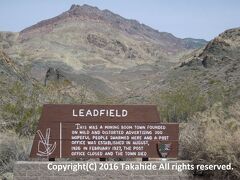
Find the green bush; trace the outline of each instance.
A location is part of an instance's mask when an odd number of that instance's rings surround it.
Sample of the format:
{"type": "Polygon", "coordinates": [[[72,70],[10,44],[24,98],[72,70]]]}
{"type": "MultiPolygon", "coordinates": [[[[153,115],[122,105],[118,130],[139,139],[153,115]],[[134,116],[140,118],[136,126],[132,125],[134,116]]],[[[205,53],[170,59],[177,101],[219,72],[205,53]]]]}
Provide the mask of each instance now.
{"type": "Polygon", "coordinates": [[[190,83],[185,83],[180,86],[173,89],[168,90],[161,92],[157,95],[156,95],[154,100],[157,104],[159,108],[161,118],[165,119],[169,122],[186,122],[188,118],[196,112],[205,110],[207,105],[206,100],[206,95],[205,95],[201,92],[199,87],[190,83]]]}
{"type": "Polygon", "coordinates": [[[21,135],[27,136],[33,134],[36,128],[37,121],[40,115],[41,111],[41,107],[39,103],[40,94],[41,90],[41,87],[35,86],[25,86],[19,82],[15,82],[9,87],[7,95],[9,95],[9,100],[8,102],[3,104],[1,108],[1,115],[5,120],[6,124],[5,128],[8,129],[15,129],[18,134],[21,135]]]}

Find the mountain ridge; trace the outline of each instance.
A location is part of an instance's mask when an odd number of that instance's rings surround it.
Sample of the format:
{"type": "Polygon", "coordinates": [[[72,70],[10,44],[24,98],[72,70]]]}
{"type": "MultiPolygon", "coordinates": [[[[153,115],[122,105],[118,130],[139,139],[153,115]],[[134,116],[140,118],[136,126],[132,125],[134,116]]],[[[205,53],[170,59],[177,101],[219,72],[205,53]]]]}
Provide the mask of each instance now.
{"type": "Polygon", "coordinates": [[[170,33],[164,32],[160,32],[144,24],[139,23],[137,20],[127,19],[123,17],[108,10],[101,10],[96,7],[93,7],[86,4],[82,6],[73,4],[69,10],[63,13],[58,16],[45,20],[41,21],[34,25],[20,31],[20,37],[24,38],[24,35],[29,32],[40,29],[42,29],[38,31],[48,32],[52,30],[56,24],[62,22],[67,21],[70,19],[85,20],[94,20],[99,22],[103,22],[115,28],[126,32],[130,34],[138,34],[140,30],[143,36],[144,35],[151,38],[153,40],[166,40],[163,42],[171,42],[178,44],[181,48],[192,49],[191,44],[198,44],[198,42],[193,42],[196,40],[193,38],[188,38],[190,42],[188,42],[176,37],[170,33]]]}
{"type": "MultiPolygon", "coordinates": [[[[77,5],[72,5],[70,9],[53,18],[42,21],[21,31],[11,43],[4,50],[15,62],[19,62],[24,67],[28,67],[27,74],[34,79],[44,84],[46,81],[47,72],[52,72],[51,77],[55,77],[56,72],[50,70],[56,69],[68,80],[78,85],[85,86],[99,94],[118,96],[125,95],[131,93],[137,89],[141,89],[150,84],[151,79],[159,79],[163,80],[172,66],[178,62],[181,56],[203,46],[205,42],[195,39],[180,39],[169,33],[159,31],[154,29],[135,20],[130,20],[122,17],[107,10],[101,10],[96,7],[85,5],[81,6],[77,5]]],[[[7,42],[6,37],[2,42],[7,42]]]]}

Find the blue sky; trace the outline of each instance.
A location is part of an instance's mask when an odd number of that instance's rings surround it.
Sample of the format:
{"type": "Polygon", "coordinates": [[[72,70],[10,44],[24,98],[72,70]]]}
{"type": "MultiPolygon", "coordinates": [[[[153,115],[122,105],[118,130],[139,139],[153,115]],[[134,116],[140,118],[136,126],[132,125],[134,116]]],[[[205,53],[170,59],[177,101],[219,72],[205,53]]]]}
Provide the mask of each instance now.
{"type": "Polygon", "coordinates": [[[235,27],[240,27],[240,0],[181,0],[37,0],[0,0],[0,31],[19,31],[40,21],[46,19],[53,17],[69,9],[72,4],[81,4],[79,5],[88,4],[94,6],[96,6],[101,9],[107,9],[126,18],[135,19],[160,31],[169,32],[178,37],[185,38],[185,37],[202,38],[208,40],[212,39],[220,33],[227,29],[235,27]]]}

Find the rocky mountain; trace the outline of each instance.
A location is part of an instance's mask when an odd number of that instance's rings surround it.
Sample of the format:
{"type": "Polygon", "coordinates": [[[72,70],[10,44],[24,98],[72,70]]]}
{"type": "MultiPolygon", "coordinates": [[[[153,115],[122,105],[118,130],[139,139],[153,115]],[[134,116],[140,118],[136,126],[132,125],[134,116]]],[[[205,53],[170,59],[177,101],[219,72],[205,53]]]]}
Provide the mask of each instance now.
{"type": "Polygon", "coordinates": [[[18,36],[18,33],[8,32],[0,32],[0,49],[7,49],[11,47],[16,41],[18,36]]]}
{"type": "Polygon", "coordinates": [[[202,39],[185,38],[183,40],[185,43],[185,47],[191,49],[204,47],[208,42],[206,40],[202,39]]]}
{"type": "Polygon", "coordinates": [[[187,58],[181,62],[179,66],[178,66],[170,72],[167,78],[169,81],[174,79],[177,82],[182,82],[190,77],[194,80],[194,83],[198,84],[205,91],[209,90],[213,91],[220,87],[226,90],[228,94],[230,94],[235,98],[240,95],[240,28],[233,28],[225,31],[211,41],[203,48],[189,54],[187,58]]]}
{"type": "Polygon", "coordinates": [[[37,81],[46,84],[50,81],[57,81],[61,82],[67,80],[77,86],[85,86],[89,91],[101,96],[115,96],[127,99],[131,98],[135,99],[142,98],[149,95],[158,90],[168,86],[167,84],[172,81],[181,82],[190,77],[194,78],[195,83],[200,84],[205,89],[217,82],[235,89],[239,81],[239,32],[239,28],[228,30],[224,32],[207,44],[206,40],[188,38],[182,39],[176,37],[169,33],[159,32],[145,25],[133,20],[126,19],[107,10],[99,10],[98,8],[85,5],[81,6],[77,5],[73,5],[70,9],[56,17],[42,21],[17,33],[4,32],[0,33],[0,42],[1,48],[10,59],[15,63],[15,67],[24,67],[28,76],[37,81]]]}
{"type": "Polygon", "coordinates": [[[103,95],[116,95],[127,94],[143,88],[149,85],[153,79],[163,79],[166,75],[172,65],[176,64],[178,60],[183,54],[191,52],[197,48],[203,46],[207,43],[203,40],[189,39],[181,39],[176,37],[169,33],[157,31],[135,20],[126,19],[107,10],[101,10],[96,7],[85,5],[81,6],[77,5],[72,5],[70,9],[56,17],[42,21],[17,33],[1,33],[0,40],[1,46],[10,58],[25,68],[29,77],[45,84],[49,80],[58,79],[58,77],[63,77],[75,84],[87,87],[90,90],[103,95]]]}
{"type": "Polygon", "coordinates": [[[240,53],[239,47],[240,45],[240,28],[236,28],[234,29],[226,30],[226,31],[222,33],[207,44],[207,45],[197,56],[193,57],[190,61],[186,62],[183,62],[182,66],[194,66],[199,65],[204,67],[205,68],[211,68],[215,67],[216,68],[223,67],[233,61],[238,61],[240,53]]]}
{"type": "MultiPolygon", "coordinates": [[[[122,17],[107,10],[100,11],[97,7],[93,7],[86,5],[81,6],[77,5],[72,5],[70,9],[58,16],[48,20],[45,20],[34,25],[21,31],[20,35],[23,40],[34,36],[38,33],[42,33],[51,32],[56,29],[57,29],[60,24],[69,23],[76,23],[84,24],[82,21],[89,23],[96,23],[99,25],[103,23],[106,27],[110,27],[116,30],[126,34],[136,36],[137,39],[151,40],[161,47],[163,51],[167,51],[164,53],[172,54],[176,53],[182,50],[189,49],[194,49],[196,45],[205,45],[207,42],[203,40],[194,39],[190,38],[182,39],[174,37],[172,34],[164,32],[159,32],[135,20],[129,20],[122,17]]],[[[98,39],[98,37],[93,35],[89,33],[87,37],[88,42],[93,43],[97,43],[94,45],[102,47],[106,45],[103,39],[98,39]]],[[[121,50],[126,51],[125,46],[117,43],[121,42],[114,42],[119,45],[121,50]]]]}

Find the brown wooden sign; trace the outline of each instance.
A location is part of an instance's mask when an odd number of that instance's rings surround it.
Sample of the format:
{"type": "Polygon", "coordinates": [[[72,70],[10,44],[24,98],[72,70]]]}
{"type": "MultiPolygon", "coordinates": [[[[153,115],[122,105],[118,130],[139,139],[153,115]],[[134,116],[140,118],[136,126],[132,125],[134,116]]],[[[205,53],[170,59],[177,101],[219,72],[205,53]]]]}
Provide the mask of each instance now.
{"type": "Polygon", "coordinates": [[[176,158],[178,153],[179,124],[170,123],[161,123],[157,111],[156,106],[148,105],[44,105],[43,110],[33,144],[30,157],[34,158],[38,157],[47,158],[87,157],[91,158],[122,157],[132,158],[141,157],[152,157],[157,158],[161,157],[168,158],[176,158]]]}

